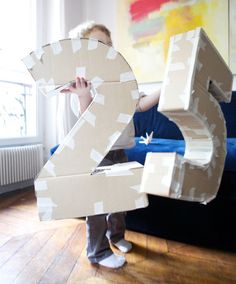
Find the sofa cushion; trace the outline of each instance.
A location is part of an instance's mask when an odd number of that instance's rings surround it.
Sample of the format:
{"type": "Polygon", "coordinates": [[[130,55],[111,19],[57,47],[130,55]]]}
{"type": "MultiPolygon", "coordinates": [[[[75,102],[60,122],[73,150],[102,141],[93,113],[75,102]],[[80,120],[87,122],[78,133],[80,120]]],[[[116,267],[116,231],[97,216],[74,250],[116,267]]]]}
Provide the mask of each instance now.
{"type": "MultiPolygon", "coordinates": [[[[164,139],[160,139],[156,138],[152,139],[151,143],[147,145],[139,143],[142,140],[138,137],[136,137],[135,140],[136,144],[137,145],[130,149],[125,150],[128,157],[129,161],[137,161],[142,164],[144,165],[146,154],[149,152],[175,152],[181,155],[184,155],[185,147],[185,141],[183,140],[164,139]]],[[[224,170],[227,171],[236,172],[236,138],[228,138],[227,141],[227,153],[224,170]]]]}

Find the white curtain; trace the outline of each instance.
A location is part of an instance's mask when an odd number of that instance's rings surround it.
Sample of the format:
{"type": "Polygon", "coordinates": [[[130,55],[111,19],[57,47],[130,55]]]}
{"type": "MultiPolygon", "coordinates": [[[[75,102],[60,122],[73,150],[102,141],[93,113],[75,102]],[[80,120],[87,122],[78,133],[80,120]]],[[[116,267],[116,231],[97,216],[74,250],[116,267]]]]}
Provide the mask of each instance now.
{"type": "MultiPolygon", "coordinates": [[[[61,142],[73,126],[78,119],[72,110],[71,105],[71,95],[67,95],[63,94],[49,98],[45,97],[40,93],[42,103],[41,106],[41,117],[43,121],[43,129],[44,157],[46,161],[50,154],[50,149],[61,142]]],[[[51,0],[47,1],[43,0],[37,0],[37,46],[38,48],[44,45],[67,37],[66,27],[65,11],[69,2],[65,0],[51,0]]]]}
{"type": "MultiPolygon", "coordinates": [[[[93,20],[96,22],[104,24],[115,34],[115,6],[116,0],[109,0],[111,1],[101,0],[97,1],[91,0],[37,0],[37,15],[38,39],[37,46],[40,47],[45,44],[67,37],[70,31],[78,25],[85,21],[93,20]]],[[[45,159],[48,158],[50,148],[61,142],[77,120],[77,116],[73,113],[78,113],[78,105],[74,96],[72,99],[72,105],[74,109],[72,112],[70,96],[63,95],[49,99],[43,98],[43,114],[42,116],[44,121],[43,125],[44,133],[45,159]]],[[[113,35],[113,41],[115,41],[115,37],[113,35]]]]}

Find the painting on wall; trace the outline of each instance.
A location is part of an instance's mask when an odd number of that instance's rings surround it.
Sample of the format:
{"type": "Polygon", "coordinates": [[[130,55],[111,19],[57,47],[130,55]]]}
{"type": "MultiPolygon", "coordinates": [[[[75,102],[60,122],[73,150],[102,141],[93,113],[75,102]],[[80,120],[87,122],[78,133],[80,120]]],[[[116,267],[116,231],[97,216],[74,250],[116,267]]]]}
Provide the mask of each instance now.
{"type": "Polygon", "coordinates": [[[228,35],[229,21],[229,17],[228,13],[229,5],[228,1],[216,0],[127,0],[117,1],[117,48],[127,60],[131,66],[139,83],[144,83],[159,82],[163,80],[170,36],[200,27],[205,30],[207,34],[227,63],[229,63],[229,40],[228,35]]]}

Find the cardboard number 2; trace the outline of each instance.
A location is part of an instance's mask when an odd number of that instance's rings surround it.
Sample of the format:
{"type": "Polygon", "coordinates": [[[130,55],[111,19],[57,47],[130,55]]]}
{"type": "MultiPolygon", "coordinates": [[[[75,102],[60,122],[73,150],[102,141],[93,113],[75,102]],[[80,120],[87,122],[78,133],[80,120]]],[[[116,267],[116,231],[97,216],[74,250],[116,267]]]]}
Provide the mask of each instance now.
{"type": "Polygon", "coordinates": [[[148,153],[145,164],[142,185],[142,191],[154,194],[175,198],[206,203],[216,196],[221,180],[226,153],[225,147],[226,133],[225,121],[220,107],[218,101],[228,102],[231,100],[232,80],[232,74],[227,66],[202,29],[199,28],[192,31],[182,34],[177,35],[171,38],[165,77],[163,84],[158,110],[175,122],[181,131],[184,137],[186,146],[184,157],[180,156],[175,153],[148,153]]]}
{"type": "Polygon", "coordinates": [[[93,39],[67,39],[45,46],[40,50],[32,53],[23,60],[33,77],[41,88],[51,89],[50,93],[59,86],[74,80],[76,76],[84,77],[91,82],[96,94],[93,101],[58,148],[53,156],[46,163],[35,182],[40,219],[45,220],[86,216],[111,212],[116,212],[144,207],[148,205],[147,195],[139,192],[143,166],[137,163],[126,163],[114,166],[101,171],[94,171],[117,140],[132,118],[139,95],[135,78],[129,66],[122,56],[111,47],[105,45],[93,39]]]}

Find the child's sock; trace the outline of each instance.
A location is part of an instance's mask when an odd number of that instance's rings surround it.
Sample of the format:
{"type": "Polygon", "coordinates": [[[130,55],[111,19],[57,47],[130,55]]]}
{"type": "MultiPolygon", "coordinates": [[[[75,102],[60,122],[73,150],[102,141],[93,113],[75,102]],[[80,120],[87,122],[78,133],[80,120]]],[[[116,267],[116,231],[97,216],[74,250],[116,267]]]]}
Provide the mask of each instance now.
{"type": "Polygon", "coordinates": [[[113,254],[108,257],[98,262],[100,265],[110,268],[117,268],[122,267],[125,263],[126,262],[125,257],[114,254],[113,254]]]}
{"type": "Polygon", "coordinates": [[[116,243],[113,243],[114,246],[118,248],[121,252],[125,253],[129,252],[132,248],[132,244],[124,239],[122,239],[116,243]]]}

